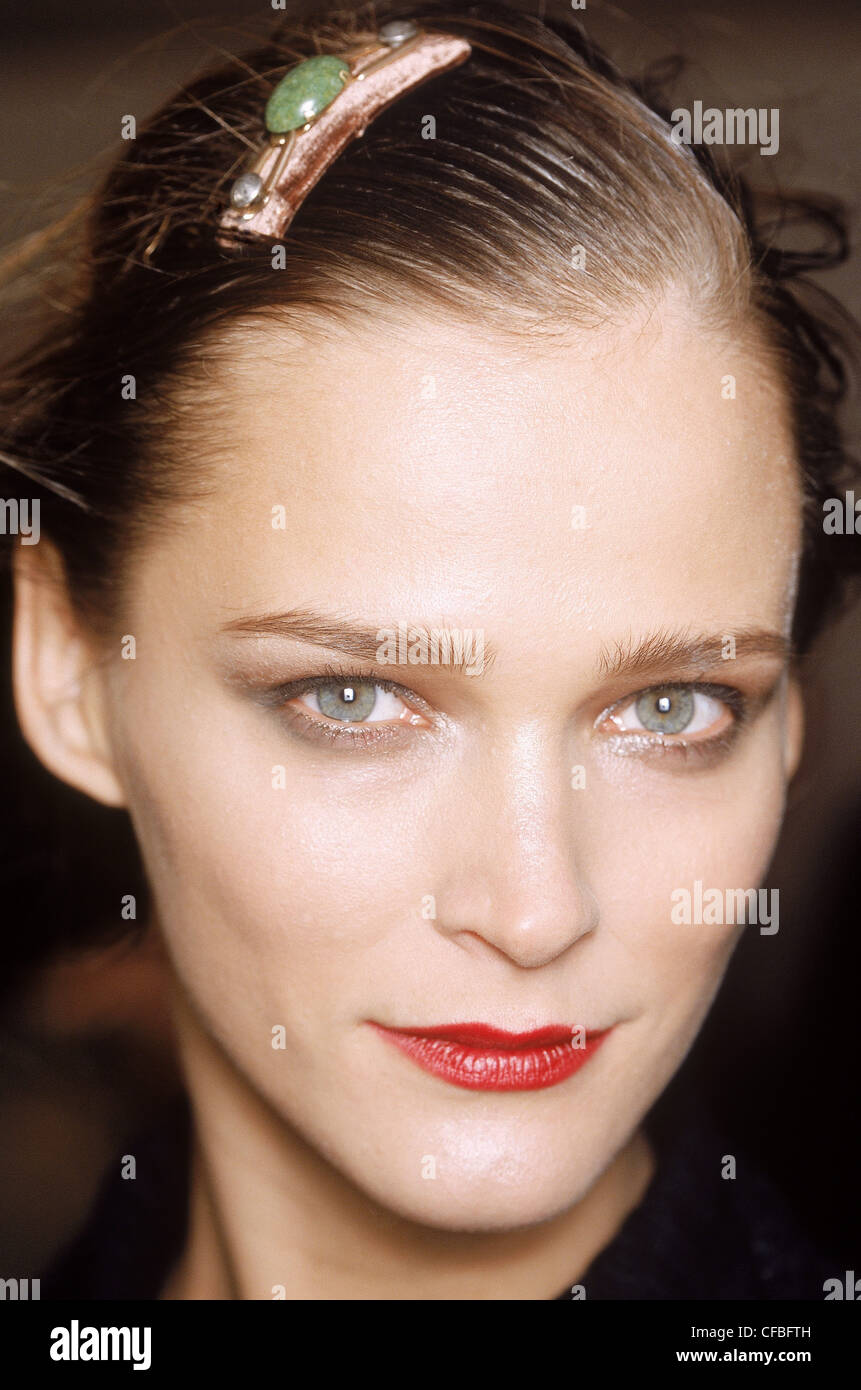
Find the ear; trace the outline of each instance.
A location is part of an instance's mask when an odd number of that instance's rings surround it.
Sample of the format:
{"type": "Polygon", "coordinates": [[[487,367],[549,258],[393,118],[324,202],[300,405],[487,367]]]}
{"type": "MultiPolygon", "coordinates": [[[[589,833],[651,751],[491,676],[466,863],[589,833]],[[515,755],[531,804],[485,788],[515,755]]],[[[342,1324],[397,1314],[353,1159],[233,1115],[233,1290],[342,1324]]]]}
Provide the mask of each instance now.
{"type": "Polygon", "coordinates": [[[802,755],[804,740],[804,713],[803,700],[800,683],[797,677],[790,673],[787,683],[785,718],[784,758],[787,780],[791,781],[797,771],[802,755]]]}
{"type": "Polygon", "coordinates": [[[14,583],[13,685],[16,710],[24,737],[40,761],[57,777],[106,805],[124,806],[125,796],[114,770],[107,730],[107,664],[70,601],[64,567],[58,552],[44,537],[37,547],[15,546],[14,583]]]}

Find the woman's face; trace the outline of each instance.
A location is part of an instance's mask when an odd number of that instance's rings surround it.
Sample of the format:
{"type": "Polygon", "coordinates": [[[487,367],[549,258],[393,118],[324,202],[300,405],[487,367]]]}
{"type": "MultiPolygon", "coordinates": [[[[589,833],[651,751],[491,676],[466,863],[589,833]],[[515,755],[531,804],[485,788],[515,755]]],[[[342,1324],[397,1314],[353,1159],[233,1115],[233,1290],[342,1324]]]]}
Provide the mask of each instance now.
{"type": "Polygon", "coordinates": [[[801,506],[783,405],[763,369],[735,346],[712,339],[669,303],[645,323],[612,333],[520,344],[469,324],[419,314],[399,328],[369,319],[306,335],[260,326],[211,371],[219,402],[210,497],[176,512],[175,525],[136,560],[124,632],[136,639],[136,659],[114,661],[107,673],[112,758],[140,838],[162,932],[179,982],[214,1043],[290,1128],[374,1200],[437,1228],[496,1229],[541,1221],[578,1200],[618,1152],[680,1064],[710,1005],[740,931],[759,927],[678,921],[677,890],[756,888],[769,863],[800,738],[798,704],[780,648],[790,628],[801,506]],[[454,1044],[425,1034],[473,1023],[517,1034],[552,1027],[571,1041],[482,1062],[479,1035],[454,1044]],[[418,658],[417,627],[474,635],[462,661],[403,660],[397,629],[418,658]],[[572,1071],[572,1046],[605,1034],[572,1071]]]}

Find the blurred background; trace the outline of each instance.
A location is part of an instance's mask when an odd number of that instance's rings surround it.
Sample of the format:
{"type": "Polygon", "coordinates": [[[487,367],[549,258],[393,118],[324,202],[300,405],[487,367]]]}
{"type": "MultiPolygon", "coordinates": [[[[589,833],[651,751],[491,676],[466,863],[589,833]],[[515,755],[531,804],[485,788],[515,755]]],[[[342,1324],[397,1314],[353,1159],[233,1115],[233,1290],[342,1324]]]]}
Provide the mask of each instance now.
{"type": "MultiPolygon", "coordinates": [[[[810,1233],[843,1268],[860,1268],[858,996],[861,991],[861,678],[861,608],[832,627],[809,661],[806,752],[767,885],[780,889],[780,930],[776,938],[745,932],[714,1010],[664,1104],[681,1112],[691,1089],[703,1094],[730,1135],[737,1134],[788,1198],[810,1233]]],[[[19,748],[3,753],[0,867],[7,962],[0,1001],[0,1274],[36,1275],[82,1223],[106,1167],[128,1136],[151,1118],[178,1087],[157,959],[146,936],[79,953],[53,949],[88,912],[88,885],[118,896],[129,890],[127,878],[111,882],[128,842],[122,817],[106,822],[97,842],[65,842],[64,826],[84,813],[75,794],[61,789],[19,748]],[[57,902],[50,870],[73,857],[77,888],[57,902]],[[40,856],[27,859],[25,829],[46,824],[40,856]]],[[[5,0],[0,11],[0,248],[54,219],[84,191],[118,148],[121,117],[132,113],[139,121],[204,63],[254,44],[279,16],[267,0],[91,0],[83,7],[60,0],[5,0]]],[[[675,104],[780,108],[780,150],[774,158],[748,152],[744,167],[760,186],[820,191],[842,199],[857,223],[860,151],[857,133],[861,79],[861,6],[851,0],[723,0],[710,6],[690,0],[628,0],[621,6],[590,1],[576,15],[630,76],[668,55],[683,54],[689,62],[670,90],[675,104]]],[[[819,278],[857,318],[861,313],[861,261],[856,254],[848,264],[819,278]]],[[[856,394],[846,414],[854,453],[861,414],[856,394]]],[[[569,12],[571,6],[535,2],[534,13],[569,12]]],[[[13,722],[6,675],[4,719],[13,722]]]]}

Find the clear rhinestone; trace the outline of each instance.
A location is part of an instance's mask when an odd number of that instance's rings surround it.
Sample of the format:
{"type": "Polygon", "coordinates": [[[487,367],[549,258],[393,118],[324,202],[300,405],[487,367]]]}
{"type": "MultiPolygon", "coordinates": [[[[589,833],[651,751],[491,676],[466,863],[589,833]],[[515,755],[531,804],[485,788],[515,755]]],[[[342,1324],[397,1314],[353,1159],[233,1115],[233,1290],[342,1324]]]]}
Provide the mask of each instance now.
{"type": "Polygon", "coordinates": [[[383,25],[379,31],[378,36],[381,42],[392,47],[397,47],[416,36],[418,29],[417,23],[411,20],[393,20],[383,25]]]}
{"type": "Polygon", "coordinates": [[[237,208],[246,208],[257,199],[262,191],[263,185],[261,177],[254,173],[246,173],[238,178],[232,186],[230,196],[231,204],[237,208]]]}

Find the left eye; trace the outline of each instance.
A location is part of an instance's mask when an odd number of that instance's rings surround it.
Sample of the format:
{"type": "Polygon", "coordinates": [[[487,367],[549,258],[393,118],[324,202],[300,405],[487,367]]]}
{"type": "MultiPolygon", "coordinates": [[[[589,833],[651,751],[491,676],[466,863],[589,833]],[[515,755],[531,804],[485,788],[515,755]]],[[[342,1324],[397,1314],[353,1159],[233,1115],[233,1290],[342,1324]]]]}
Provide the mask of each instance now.
{"type": "Polygon", "coordinates": [[[710,730],[717,724],[730,722],[732,717],[727,702],[693,687],[668,686],[650,689],[640,693],[636,698],[610,716],[610,722],[618,729],[628,732],[647,732],[666,735],[695,734],[710,730]]]}
{"type": "Polygon", "coordinates": [[[383,722],[409,719],[411,712],[402,699],[394,692],[374,682],[357,680],[348,682],[340,681],[323,683],[297,697],[296,702],[317,713],[333,720],[352,723],[383,722]]]}

